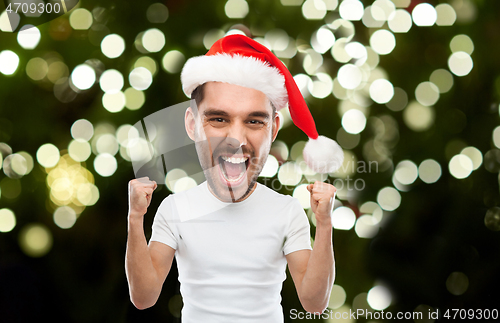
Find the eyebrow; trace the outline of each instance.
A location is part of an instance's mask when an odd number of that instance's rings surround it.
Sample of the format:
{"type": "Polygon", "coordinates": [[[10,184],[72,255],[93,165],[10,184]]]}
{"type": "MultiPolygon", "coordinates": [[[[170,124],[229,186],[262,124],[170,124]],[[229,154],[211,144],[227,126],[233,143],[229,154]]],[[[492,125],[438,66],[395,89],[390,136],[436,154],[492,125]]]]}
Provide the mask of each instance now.
{"type": "MultiPolygon", "coordinates": [[[[228,117],[229,115],[226,111],[218,109],[213,108],[209,108],[204,111],[203,114],[205,117],[216,116],[224,116],[228,117]]],[[[250,113],[248,116],[251,117],[260,117],[265,119],[269,119],[271,115],[267,112],[263,111],[255,111],[250,113]]]]}
{"type": "Polygon", "coordinates": [[[204,116],[216,116],[214,115],[221,116],[229,116],[229,115],[226,111],[218,109],[208,108],[210,109],[206,109],[203,113],[204,116]]]}
{"type": "Polygon", "coordinates": [[[256,111],[249,114],[250,117],[260,117],[264,119],[269,119],[270,117],[269,113],[268,112],[260,111],[256,111]]]}

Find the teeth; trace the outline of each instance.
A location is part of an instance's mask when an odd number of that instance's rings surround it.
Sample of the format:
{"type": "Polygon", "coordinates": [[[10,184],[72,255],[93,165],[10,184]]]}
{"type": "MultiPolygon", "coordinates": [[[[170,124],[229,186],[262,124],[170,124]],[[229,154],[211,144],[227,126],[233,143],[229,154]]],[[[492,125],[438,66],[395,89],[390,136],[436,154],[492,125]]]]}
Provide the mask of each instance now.
{"type": "Polygon", "coordinates": [[[242,163],[247,161],[248,157],[244,157],[240,158],[230,157],[222,156],[222,159],[227,162],[234,163],[232,164],[237,164],[242,163]]]}

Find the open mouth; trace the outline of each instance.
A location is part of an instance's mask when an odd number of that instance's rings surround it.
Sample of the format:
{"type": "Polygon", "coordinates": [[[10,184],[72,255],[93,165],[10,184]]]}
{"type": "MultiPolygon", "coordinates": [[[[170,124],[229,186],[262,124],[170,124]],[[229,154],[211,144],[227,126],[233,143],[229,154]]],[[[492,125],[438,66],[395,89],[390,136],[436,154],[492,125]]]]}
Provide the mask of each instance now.
{"type": "Polygon", "coordinates": [[[248,163],[249,157],[237,157],[219,156],[219,168],[223,177],[227,182],[229,184],[235,185],[240,183],[244,177],[246,173],[248,167],[248,163]]]}

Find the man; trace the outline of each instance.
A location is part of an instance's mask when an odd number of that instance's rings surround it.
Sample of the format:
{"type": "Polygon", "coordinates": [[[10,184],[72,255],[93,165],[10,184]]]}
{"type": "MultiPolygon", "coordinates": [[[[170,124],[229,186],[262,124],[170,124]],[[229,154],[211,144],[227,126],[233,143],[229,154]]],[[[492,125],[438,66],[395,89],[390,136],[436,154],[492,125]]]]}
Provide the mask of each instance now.
{"type": "Polygon", "coordinates": [[[280,293],[287,263],[300,300],[306,311],[321,313],[327,306],[335,276],[331,216],[336,189],[330,184],[316,182],[307,186],[311,196],[311,206],[316,218],[315,247],[311,250],[308,219],[298,201],[292,197],[279,194],[256,182],[278,132],[280,121],[277,111],[289,104],[292,120],[311,138],[304,151],[304,157],[310,168],[318,172],[332,172],[342,164],[343,152],[334,141],[317,134],[311,115],[289,71],[268,49],[247,37],[240,35],[225,36],[214,44],[206,55],[188,60],[181,75],[184,91],[192,97],[191,107],[187,109],[185,117],[186,132],[196,144],[196,149],[207,181],[190,190],[169,196],[161,204],[155,217],[152,236],[148,246],[143,229],[143,219],[157,184],[147,178],[132,180],[129,184],[129,204],[126,267],[131,299],[136,307],[142,309],[155,305],[175,255],[177,261],[184,305],[182,312],[182,322],[283,322],[280,293]]]}

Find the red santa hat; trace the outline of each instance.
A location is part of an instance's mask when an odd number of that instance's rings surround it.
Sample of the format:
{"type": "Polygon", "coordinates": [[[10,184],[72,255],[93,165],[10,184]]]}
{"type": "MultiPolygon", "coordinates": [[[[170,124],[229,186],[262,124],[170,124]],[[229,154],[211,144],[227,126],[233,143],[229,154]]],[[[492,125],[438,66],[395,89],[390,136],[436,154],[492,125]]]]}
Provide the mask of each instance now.
{"type": "Polygon", "coordinates": [[[190,58],[184,66],[181,75],[181,80],[184,92],[189,97],[198,86],[207,82],[224,82],[258,90],[264,93],[278,110],[288,106],[293,123],[303,131],[309,138],[303,152],[304,159],[309,168],[318,173],[330,173],[335,171],[342,165],[344,157],[343,150],[334,140],[318,135],[314,120],[300,91],[291,74],[286,67],[267,47],[243,35],[236,34],[224,37],[215,42],[206,55],[190,58]]]}

